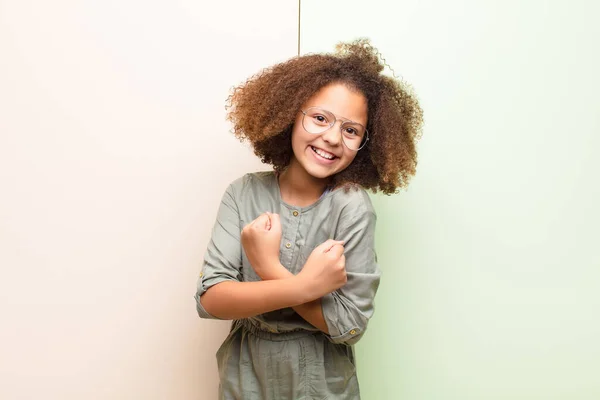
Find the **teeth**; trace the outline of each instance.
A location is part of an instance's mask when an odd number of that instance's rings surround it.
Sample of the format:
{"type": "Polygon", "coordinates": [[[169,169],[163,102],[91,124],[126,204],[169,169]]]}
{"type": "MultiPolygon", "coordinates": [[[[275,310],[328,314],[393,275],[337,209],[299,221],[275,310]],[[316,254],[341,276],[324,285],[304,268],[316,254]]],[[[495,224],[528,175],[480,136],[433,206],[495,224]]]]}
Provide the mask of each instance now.
{"type": "Polygon", "coordinates": [[[328,159],[330,160],[334,158],[334,156],[321,150],[314,147],[311,148],[318,154],[324,158],[328,159]]]}

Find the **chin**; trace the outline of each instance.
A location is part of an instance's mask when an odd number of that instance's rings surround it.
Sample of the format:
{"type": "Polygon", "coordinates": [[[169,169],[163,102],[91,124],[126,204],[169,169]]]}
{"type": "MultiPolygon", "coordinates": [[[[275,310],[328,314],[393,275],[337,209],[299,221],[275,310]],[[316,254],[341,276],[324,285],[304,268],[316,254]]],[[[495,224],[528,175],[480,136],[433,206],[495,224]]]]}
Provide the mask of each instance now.
{"type": "Polygon", "coordinates": [[[334,175],[335,175],[336,171],[335,170],[331,170],[325,169],[320,166],[316,165],[306,164],[303,167],[310,176],[317,179],[325,179],[329,178],[334,175]]]}
{"type": "Polygon", "coordinates": [[[310,171],[308,171],[311,176],[317,179],[325,180],[336,174],[332,173],[325,173],[321,172],[321,173],[316,172],[314,173],[310,171]]]}

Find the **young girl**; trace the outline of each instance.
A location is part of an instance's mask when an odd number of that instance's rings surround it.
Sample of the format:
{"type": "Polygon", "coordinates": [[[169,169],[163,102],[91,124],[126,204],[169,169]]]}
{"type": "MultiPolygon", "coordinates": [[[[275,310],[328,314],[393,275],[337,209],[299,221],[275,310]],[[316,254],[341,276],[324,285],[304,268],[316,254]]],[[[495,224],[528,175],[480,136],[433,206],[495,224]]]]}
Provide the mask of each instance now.
{"type": "Polygon", "coordinates": [[[365,189],[391,194],[406,184],[415,171],[416,161],[415,143],[420,132],[422,113],[417,101],[406,85],[381,73],[384,68],[377,51],[365,39],[338,45],[336,53],[301,56],[267,69],[235,89],[229,100],[229,116],[237,138],[248,140],[262,161],[273,166],[274,171],[248,174],[232,183],[225,192],[204,260],[195,298],[200,318],[233,319],[231,331],[217,353],[220,382],[220,398],[245,400],[352,399],[360,399],[352,345],[362,337],[373,314],[373,304],[380,277],[374,248],[375,212],[365,189]]]}

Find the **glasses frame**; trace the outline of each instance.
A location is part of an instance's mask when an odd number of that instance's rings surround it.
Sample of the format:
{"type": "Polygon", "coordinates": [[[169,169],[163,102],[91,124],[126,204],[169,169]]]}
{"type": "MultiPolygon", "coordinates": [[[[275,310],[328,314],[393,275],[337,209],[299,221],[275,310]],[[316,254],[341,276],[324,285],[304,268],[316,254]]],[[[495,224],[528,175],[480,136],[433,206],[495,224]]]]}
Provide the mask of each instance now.
{"type": "MultiPolygon", "coordinates": [[[[299,110],[303,114],[302,123],[303,129],[310,134],[317,135],[323,134],[332,128],[336,123],[338,119],[332,112],[319,107],[313,106],[315,107],[309,107],[305,110],[299,110]],[[307,130],[304,124],[305,119],[307,115],[308,110],[312,110],[310,109],[314,109],[322,111],[332,115],[334,119],[333,122],[329,123],[329,127],[322,132],[318,133],[313,133],[307,130]]],[[[358,151],[364,148],[369,140],[369,132],[365,126],[365,135],[362,142],[361,146],[357,149],[353,149],[349,147],[346,143],[344,139],[344,135],[342,131],[344,124],[348,122],[361,125],[363,125],[350,120],[345,120],[339,119],[343,122],[340,126],[340,133],[342,137],[342,141],[345,147],[352,151],[358,151]]]]}

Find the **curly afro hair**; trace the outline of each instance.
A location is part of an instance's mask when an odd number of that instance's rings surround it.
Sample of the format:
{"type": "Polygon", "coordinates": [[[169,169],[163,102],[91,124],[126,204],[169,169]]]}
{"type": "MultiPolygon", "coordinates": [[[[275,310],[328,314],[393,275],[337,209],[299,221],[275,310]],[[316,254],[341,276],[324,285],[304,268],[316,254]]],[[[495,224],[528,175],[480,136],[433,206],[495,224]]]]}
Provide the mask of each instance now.
{"type": "Polygon", "coordinates": [[[241,140],[248,140],[263,163],[271,164],[275,171],[282,171],[288,166],[293,153],[291,143],[291,134],[294,122],[302,105],[321,88],[332,83],[341,83],[354,90],[361,92],[367,99],[369,140],[364,148],[359,151],[353,161],[348,167],[331,178],[333,186],[359,185],[374,192],[380,191],[388,195],[406,187],[411,177],[415,174],[417,161],[416,142],[420,137],[423,118],[423,113],[409,85],[401,81],[382,74],[385,64],[380,55],[367,39],[360,39],[353,42],[337,44],[335,54],[312,54],[296,57],[263,70],[233,90],[227,101],[227,117],[233,124],[233,133],[241,140]]]}

